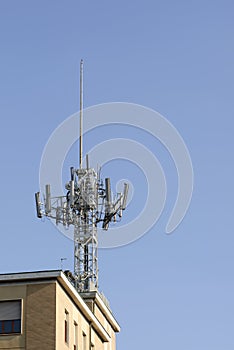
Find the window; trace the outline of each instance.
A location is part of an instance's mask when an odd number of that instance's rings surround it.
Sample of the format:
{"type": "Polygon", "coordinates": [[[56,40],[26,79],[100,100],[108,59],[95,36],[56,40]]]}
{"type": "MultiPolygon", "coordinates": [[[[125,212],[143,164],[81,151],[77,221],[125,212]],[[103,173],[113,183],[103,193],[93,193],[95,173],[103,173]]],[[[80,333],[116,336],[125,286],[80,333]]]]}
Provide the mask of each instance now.
{"type": "Polygon", "coordinates": [[[77,350],[78,348],[78,325],[74,320],[74,350],[77,350]]]}
{"type": "Polygon", "coordinates": [[[9,301],[0,301],[0,335],[3,334],[14,334],[21,333],[21,300],[11,300],[9,301]]]}
{"type": "Polygon", "coordinates": [[[65,314],[64,327],[64,339],[67,344],[69,343],[69,314],[67,310],[65,310],[65,314]]]}
{"type": "Polygon", "coordinates": [[[82,343],[83,349],[83,350],[87,350],[87,339],[85,338],[87,338],[85,333],[83,331],[83,340],[82,338],[83,342],[82,340],[83,345],[82,343]]]}
{"type": "Polygon", "coordinates": [[[65,326],[64,324],[65,328],[65,342],[68,343],[68,324],[66,319],[65,321],[65,326]]]}

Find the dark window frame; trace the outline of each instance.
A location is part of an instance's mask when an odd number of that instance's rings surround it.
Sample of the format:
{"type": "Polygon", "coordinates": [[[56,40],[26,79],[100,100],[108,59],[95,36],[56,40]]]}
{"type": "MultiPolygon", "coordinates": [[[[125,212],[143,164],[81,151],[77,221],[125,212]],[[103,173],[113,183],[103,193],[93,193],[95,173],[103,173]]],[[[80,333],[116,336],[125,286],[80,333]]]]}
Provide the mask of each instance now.
{"type": "Polygon", "coordinates": [[[69,345],[69,311],[68,313],[67,309],[65,309],[65,313],[64,328],[64,340],[67,345],[69,345]]]}
{"type": "Polygon", "coordinates": [[[9,300],[0,300],[0,304],[6,302],[19,302],[20,304],[20,318],[18,319],[0,320],[0,336],[11,335],[17,335],[22,334],[22,299],[15,299],[9,300]]]}
{"type": "Polygon", "coordinates": [[[66,319],[64,322],[64,330],[65,334],[64,332],[64,337],[65,343],[68,343],[68,323],[66,319]]]}

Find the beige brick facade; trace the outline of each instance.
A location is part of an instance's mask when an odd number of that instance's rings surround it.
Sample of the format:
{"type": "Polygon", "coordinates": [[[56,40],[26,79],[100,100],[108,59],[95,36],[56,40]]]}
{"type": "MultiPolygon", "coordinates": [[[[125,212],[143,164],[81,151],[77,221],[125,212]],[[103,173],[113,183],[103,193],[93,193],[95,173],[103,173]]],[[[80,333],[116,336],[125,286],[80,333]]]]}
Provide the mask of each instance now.
{"type": "Polygon", "coordinates": [[[53,350],[55,349],[56,321],[56,292],[55,283],[48,283],[43,284],[35,284],[27,285],[27,293],[25,301],[26,311],[26,348],[33,350],[42,349],[53,350]]]}
{"type": "Polygon", "coordinates": [[[81,296],[67,279],[62,271],[46,271],[44,272],[36,272],[0,275],[0,302],[18,300],[22,300],[21,321],[21,332],[17,334],[5,334],[0,328],[0,349],[45,350],[116,350],[115,333],[120,331],[119,326],[109,309],[98,292],[94,291],[81,296]]]}

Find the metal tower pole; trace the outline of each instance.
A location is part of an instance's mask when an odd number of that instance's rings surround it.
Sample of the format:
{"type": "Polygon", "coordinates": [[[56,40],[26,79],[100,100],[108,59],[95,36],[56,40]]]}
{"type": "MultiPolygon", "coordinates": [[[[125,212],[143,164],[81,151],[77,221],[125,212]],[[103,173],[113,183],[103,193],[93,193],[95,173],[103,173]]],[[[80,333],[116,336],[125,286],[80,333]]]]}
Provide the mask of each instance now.
{"type": "Polygon", "coordinates": [[[62,225],[68,228],[72,225],[74,229],[73,237],[74,241],[74,269],[73,282],[76,288],[80,292],[87,292],[98,288],[98,244],[97,225],[102,221],[102,229],[107,230],[110,222],[116,222],[116,217],[122,218],[122,212],[126,207],[126,202],[129,185],[125,184],[123,194],[119,193],[113,198],[111,191],[110,178],[105,179],[105,186],[93,168],[89,168],[89,163],[88,156],[86,156],[86,168],[82,168],[82,159],[83,147],[82,142],[83,134],[83,59],[80,64],[80,123],[79,146],[79,169],[71,168],[71,179],[65,186],[67,192],[66,196],[51,197],[50,185],[46,185],[44,198],[45,198],[44,204],[41,200],[39,191],[35,195],[37,211],[37,215],[40,219],[44,216],[54,219],[57,225],[62,225]]]}

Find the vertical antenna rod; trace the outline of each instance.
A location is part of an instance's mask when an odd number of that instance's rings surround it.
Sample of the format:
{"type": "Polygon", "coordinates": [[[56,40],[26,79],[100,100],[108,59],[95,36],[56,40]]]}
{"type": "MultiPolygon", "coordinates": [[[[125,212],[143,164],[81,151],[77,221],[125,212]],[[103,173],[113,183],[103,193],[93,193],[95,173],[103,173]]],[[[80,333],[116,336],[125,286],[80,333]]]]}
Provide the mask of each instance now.
{"type": "Polygon", "coordinates": [[[83,130],[82,132],[83,113],[83,59],[81,59],[80,64],[80,129],[79,146],[79,168],[82,169],[82,155],[83,151],[82,136],[83,136],[82,134],[83,130]]]}

